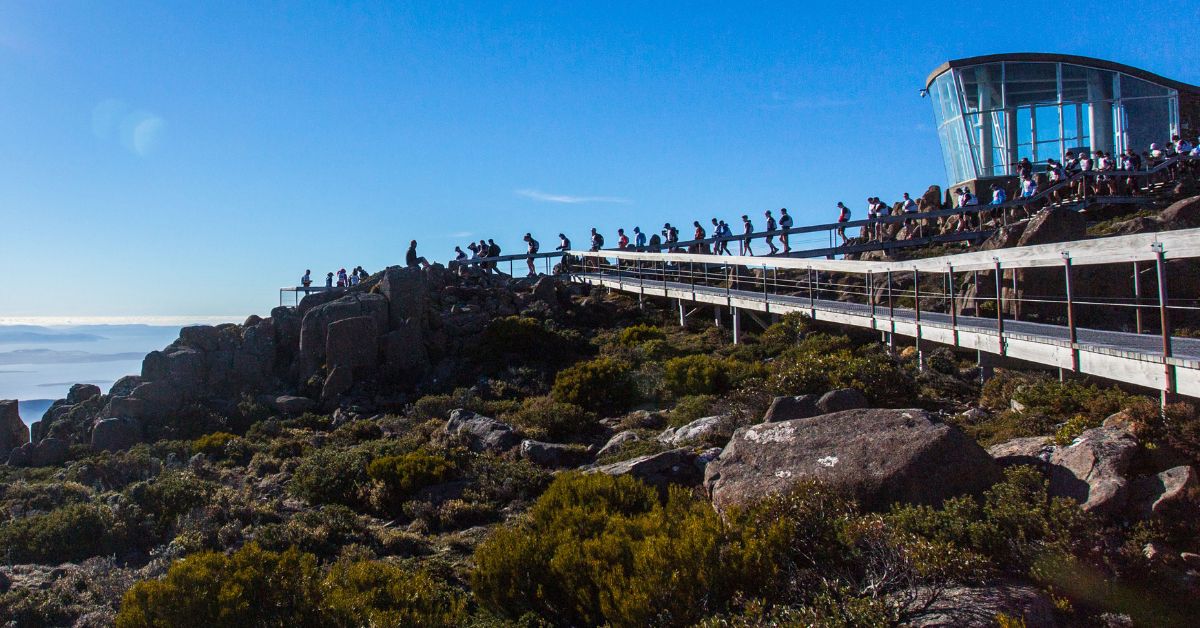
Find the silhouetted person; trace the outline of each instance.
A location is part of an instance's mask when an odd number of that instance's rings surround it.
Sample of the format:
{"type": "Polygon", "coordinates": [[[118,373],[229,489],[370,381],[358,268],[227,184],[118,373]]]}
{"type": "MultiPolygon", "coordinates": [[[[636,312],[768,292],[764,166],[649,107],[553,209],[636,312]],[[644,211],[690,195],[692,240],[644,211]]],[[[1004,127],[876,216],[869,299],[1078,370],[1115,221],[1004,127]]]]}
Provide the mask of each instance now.
{"type": "Polygon", "coordinates": [[[406,254],[406,265],[411,268],[420,267],[427,270],[430,266],[427,260],[423,257],[418,256],[416,248],[417,244],[417,240],[412,240],[406,254]]]}

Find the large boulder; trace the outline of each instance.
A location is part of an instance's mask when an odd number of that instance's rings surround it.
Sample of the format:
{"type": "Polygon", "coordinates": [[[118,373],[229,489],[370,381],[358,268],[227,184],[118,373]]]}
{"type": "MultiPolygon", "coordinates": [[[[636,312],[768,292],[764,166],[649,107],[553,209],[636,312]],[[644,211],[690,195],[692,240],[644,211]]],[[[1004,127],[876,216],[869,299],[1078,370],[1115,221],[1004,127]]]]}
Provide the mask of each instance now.
{"type": "Polygon", "coordinates": [[[98,386],[91,384],[74,384],[69,390],[66,399],[69,404],[77,404],[88,400],[97,395],[103,394],[98,386]]]}
{"type": "Polygon", "coordinates": [[[554,468],[576,466],[584,462],[587,457],[587,450],[580,446],[536,441],[527,439],[520,442],[519,454],[523,458],[541,467],[554,468]]]}
{"type": "Polygon", "coordinates": [[[299,354],[303,361],[300,374],[301,378],[305,379],[326,362],[327,338],[330,326],[336,323],[350,318],[369,317],[374,320],[376,333],[388,329],[388,301],[383,295],[373,294],[351,293],[308,310],[304,315],[301,323],[299,347],[299,354]]]}
{"type": "Polygon", "coordinates": [[[1200,196],[1193,196],[1175,202],[1162,211],[1157,217],[1166,229],[1178,229],[1200,227],[1200,196]]]}
{"type": "Polygon", "coordinates": [[[499,453],[513,448],[521,442],[521,438],[509,425],[494,419],[463,409],[454,409],[444,428],[446,434],[463,438],[471,450],[477,452],[490,452],[499,453]]]}
{"type": "Polygon", "coordinates": [[[702,481],[703,474],[695,453],[689,449],[681,448],[655,454],[642,456],[623,461],[591,468],[588,473],[604,473],[610,475],[629,475],[664,492],[670,484],[686,486],[696,486],[702,481]]]}
{"type": "Polygon", "coordinates": [[[763,423],[786,421],[811,417],[821,413],[817,409],[816,404],[819,396],[811,394],[797,396],[780,396],[774,398],[763,419],[763,423]]]}
{"type": "Polygon", "coordinates": [[[309,398],[305,397],[286,395],[275,397],[273,405],[280,412],[289,416],[297,416],[316,408],[316,402],[309,398]]]}
{"type": "Polygon", "coordinates": [[[1100,427],[1085,431],[1068,446],[1056,448],[1050,457],[1050,492],[1055,495],[1071,497],[1080,503],[1084,510],[1109,515],[1115,514],[1124,507],[1128,498],[1128,482],[1127,474],[1138,445],[1136,439],[1124,430],[1100,427]]]}
{"type": "Polygon", "coordinates": [[[826,414],[848,410],[860,409],[869,407],[869,402],[862,392],[853,388],[843,388],[827,392],[819,398],[816,405],[820,414],[826,414]]]}
{"type": "Polygon", "coordinates": [[[377,366],[379,351],[378,345],[379,327],[376,321],[371,316],[359,316],[333,322],[328,326],[326,340],[326,363],[330,368],[345,367],[356,369],[372,370],[377,366]]]}
{"type": "Polygon", "coordinates": [[[1028,222],[1017,242],[1017,246],[1028,246],[1072,241],[1084,239],[1088,236],[1086,232],[1087,222],[1085,217],[1072,209],[1060,207],[1041,211],[1028,222]]]}
{"type": "Polygon", "coordinates": [[[0,456],[7,457],[10,451],[30,441],[30,430],[24,423],[19,414],[19,404],[17,400],[0,400],[0,456]]]}
{"type": "Polygon", "coordinates": [[[67,458],[69,447],[67,441],[57,438],[43,438],[33,447],[30,456],[30,465],[34,467],[54,466],[62,464],[67,458]]]}
{"type": "Polygon", "coordinates": [[[1025,465],[1044,466],[1048,464],[1049,459],[1055,448],[1048,437],[1040,436],[1036,437],[1022,437],[996,444],[988,448],[988,452],[1001,466],[1025,465]]]}
{"type": "Polygon", "coordinates": [[[419,269],[394,266],[386,269],[378,286],[381,294],[386,297],[387,309],[387,328],[397,328],[405,324],[414,325],[419,329],[424,327],[429,295],[426,276],[419,269]]]}
{"type": "Polygon", "coordinates": [[[687,444],[696,442],[701,440],[717,431],[721,424],[727,417],[723,415],[718,415],[698,419],[678,428],[666,428],[656,439],[672,447],[677,447],[687,444]]]}
{"type": "Polygon", "coordinates": [[[938,591],[922,590],[911,591],[909,595],[917,606],[924,608],[904,625],[924,628],[941,627],[951,627],[990,628],[997,625],[996,618],[1001,613],[1020,621],[1020,625],[1030,628],[1052,628],[1057,625],[1054,616],[1054,607],[1044,593],[1034,586],[1021,584],[995,584],[977,587],[950,587],[938,591]]]}
{"type": "Polygon", "coordinates": [[[935,420],[923,410],[858,409],[803,419],[740,428],[718,458],[706,468],[705,486],[717,508],[751,503],[773,493],[785,492],[802,480],[815,479],[852,493],[869,510],[884,510],[895,502],[937,505],[950,496],[980,492],[998,479],[998,469],[987,452],[956,428],[935,420]]]}
{"type": "Polygon", "coordinates": [[[635,430],[626,430],[616,434],[609,439],[606,443],[597,453],[597,458],[601,458],[605,456],[616,452],[628,444],[642,439],[635,430]]]}
{"type": "Polygon", "coordinates": [[[324,381],[321,394],[321,405],[328,407],[335,403],[340,396],[348,391],[354,385],[354,375],[351,366],[336,366],[330,370],[324,381]]]}
{"type": "Polygon", "coordinates": [[[1157,474],[1136,479],[1129,485],[1129,513],[1136,518],[1146,518],[1163,513],[1171,507],[1188,499],[1190,493],[1198,484],[1196,471],[1190,466],[1185,465],[1168,469],[1157,474]]]}
{"type": "Polygon", "coordinates": [[[382,337],[384,360],[381,376],[392,383],[419,380],[429,370],[430,360],[421,329],[414,324],[404,322],[382,337]]]}
{"type": "Polygon", "coordinates": [[[110,418],[98,421],[93,428],[91,436],[91,448],[96,451],[118,451],[130,448],[142,440],[141,425],[136,420],[129,418],[110,418]]]}

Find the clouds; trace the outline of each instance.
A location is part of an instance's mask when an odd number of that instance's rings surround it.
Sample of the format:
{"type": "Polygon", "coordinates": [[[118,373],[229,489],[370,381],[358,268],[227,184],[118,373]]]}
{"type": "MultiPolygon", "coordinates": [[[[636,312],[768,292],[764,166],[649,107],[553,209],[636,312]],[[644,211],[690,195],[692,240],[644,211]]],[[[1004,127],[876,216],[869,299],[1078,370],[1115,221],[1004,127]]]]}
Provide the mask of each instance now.
{"type": "Polygon", "coordinates": [[[167,125],[165,120],[152,112],[133,108],[123,101],[115,99],[106,99],[94,106],[92,113],[92,132],[99,139],[106,141],[117,141],[128,150],[140,157],[144,157],[154,152],[161,143],[167,125]]]}
{"type": "Polygon", "coordinates": [[[548,193],[533,189],[517,189],[514,194],[542,202],[566,204],[601,203],[605,203],[626,204],[632,202],[628,198],[608,196],[582,196],[548,193]]]}

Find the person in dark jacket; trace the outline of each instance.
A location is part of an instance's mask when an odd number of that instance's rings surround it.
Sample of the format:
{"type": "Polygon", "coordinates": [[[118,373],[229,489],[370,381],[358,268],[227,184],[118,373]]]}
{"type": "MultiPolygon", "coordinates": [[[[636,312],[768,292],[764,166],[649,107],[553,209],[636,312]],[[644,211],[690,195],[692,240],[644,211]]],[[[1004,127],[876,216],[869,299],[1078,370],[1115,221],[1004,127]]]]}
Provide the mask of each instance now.
{"type": "Polygon", "coordinates": [[[417,244],[417,240],[412,240],[406,254],[406,265],[411,268],[420,267],[427,270],[430,266],[427,260],[423,257],[418,256],[416,248],[417,244]]]}

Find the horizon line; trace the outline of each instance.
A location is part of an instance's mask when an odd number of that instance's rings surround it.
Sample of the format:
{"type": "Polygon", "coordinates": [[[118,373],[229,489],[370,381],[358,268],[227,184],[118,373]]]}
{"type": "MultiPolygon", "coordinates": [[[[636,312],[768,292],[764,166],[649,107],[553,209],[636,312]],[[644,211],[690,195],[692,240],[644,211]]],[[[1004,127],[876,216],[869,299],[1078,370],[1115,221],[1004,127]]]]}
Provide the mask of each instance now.
{"type": "Polygon", "coordinates": [[[39,326],[121,325],[174,326],[203,325],[212,325],[226,323],[239,323],[246,319],[246,315],[154,315],[140,316],[100,315],[98,316],[0,316],[0,326],[30,325],[39,326]]]}

